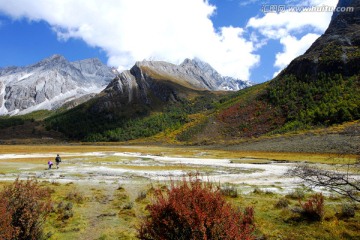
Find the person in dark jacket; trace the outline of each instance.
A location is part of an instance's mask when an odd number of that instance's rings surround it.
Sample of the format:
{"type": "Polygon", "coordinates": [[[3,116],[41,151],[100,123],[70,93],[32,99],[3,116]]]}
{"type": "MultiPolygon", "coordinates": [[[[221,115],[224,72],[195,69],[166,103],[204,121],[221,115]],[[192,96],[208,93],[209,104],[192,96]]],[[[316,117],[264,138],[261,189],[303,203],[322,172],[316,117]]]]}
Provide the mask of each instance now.
{"type": "Polygon", "coordinates": [[[58,153],[57,156],[55,159],[56,165],[58,170],[59,167],[59,163],[61,162],[61,158],[58,153]]]}

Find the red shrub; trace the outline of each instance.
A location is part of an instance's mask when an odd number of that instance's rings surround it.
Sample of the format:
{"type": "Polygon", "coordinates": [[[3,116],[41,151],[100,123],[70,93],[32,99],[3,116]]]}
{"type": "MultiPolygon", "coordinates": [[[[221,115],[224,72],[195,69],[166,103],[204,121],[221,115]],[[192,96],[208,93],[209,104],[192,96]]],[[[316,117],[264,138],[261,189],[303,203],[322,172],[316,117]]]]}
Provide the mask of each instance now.
{"type": "Polygon", "coordinates": [[[322,194],[320,193],[321,194],[316,194],[312,196],[311,196],[309,200],[303,204],[302,204],[300,200],[299,201],[302,208],[302,215],[310,220],[314,220],[319,221],[323,218],[324,212],[324,198],[322,194]]]}
{"type": "Polygon", "coordinates": [[[41,188],[35,180],[20,181],[17,179],[13,184],[6,187],[0,193],[0,212],[1,216],[0,223],[0,239],[7,240],[7,239],[30,240],[41,239],[42,235],[42,226],[48,213],[51,209],[50,195],[47,189],[41,188]]]}
{"type": "Polygon", "coordinates": [[[7,211],[6,206],[8,205],[7,200],[8,199],[1,199],[0,206],[0,238],[3,239],[11,239],[12,236],[15,235],[15,232],[11,225],[11,221],[12,219],[10,213],[7,211]]]}
{"type": "Polygon", "coordinates": [[[233,208],[225,201],[220,192],[220,190],[209,183],[203,183],[195,176],[189,176],[189,179],[184,178],[182,182],[176,186],[173,182],[171,188],[163,192],[157,189],[155,193],[156,199],[154,203],[147,206],[150,214],[141,227],[139,231],[139,239],[182,239],[187,240],[191,239],[198,240],[216,239],[247,240],[254,239],[253,234],[255,229],[253,221],[254,219],[253,208],[246,208],[244,212],[233,208]]]}

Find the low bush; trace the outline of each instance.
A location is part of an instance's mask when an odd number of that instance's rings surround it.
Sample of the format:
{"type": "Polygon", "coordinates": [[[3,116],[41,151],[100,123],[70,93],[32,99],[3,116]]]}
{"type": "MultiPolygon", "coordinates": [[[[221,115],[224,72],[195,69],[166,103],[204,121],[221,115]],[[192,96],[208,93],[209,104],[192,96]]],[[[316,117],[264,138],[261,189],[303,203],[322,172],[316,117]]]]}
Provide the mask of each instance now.
{"type": "Polygon", "coordinates": [[[139,192],[137,197],[136,200],[136,201],[140,201],[144,199],[146,199],[147,195],[148,194],[144,191],[140,191],[142,192],[139,192]]]}
{"type": "Polygon", "coordinates": [[[76,203],[80,204],[84,202],[85,198],[83,194],[79,192],[74,190],[74,191],[69,192],[66,196],[65,199],[69,201],[72,201],[76,203]]]}
{"type": "Polygon", "coordinates": [[[49,190],[40,186],[36,180],[21,181],[17,178],[14,183],[4,188],[0,193],[0,239],[5,240],[36,240],[44,238],[43,229],[43,225],[52,208],[49,190]]]}
{"type": "Polygon", "coordinates": [[[133,208],[134,203],[133,202],[129,202],[125,204],[124,204],[122,208],[124,210],[129,210],[133,208]]]}
{"type": "Polygon", "coordinates": [[[320,193],[321,194],[316,194],[311,196],[304,204],[299,200],[300,206],[301,204],[302,211],[301,213],[303,217],[308,218],[306,219],[317,221],[321,221],[324,215],[324,198],[322,194],[320,193]]]}
{"type": "Polygon", "coordinates": [[[59,220],[64,221],[69,219],[73,217],[74,213],[73,212],[73,204],[70,202],[69,202],[65,204],[64,202],[60,202],[57,207],[57,211],[58,217],[59,220]]]}
{"type": "Polygon", "coordinates": [[[273,206],[275,206],[275,208],[279,208],[279,209],[283,208],[287,208],[288,207],[290,203],[288,199],[284,198],[280,198],[282,199],[279,199],[277,203],[273,206]]]}
{"type": "Polygon", "coordinates": [[[229,197],[233,198],[237,198],[238,197],[238,193],[237,189],[233,186],[226,185],[220,188],[221,195],[229,197]]]}
{"type": "Polygon", "coordinates": [[[185,178],[178,184],[172,183],[170,189],[163,190],[159,189],[155,190],[155,202],[146,207],[150,214],[144,221],[138,233],[138,237],[145,240],[154,239],[190,239],[199,240],[216,239],[247,240],[254,239],[253,233],[255,229],[253,208],[249,207],[242,211],[238,209],[234,209],[229,203],[227,203],[221,193],[220,189],[215,187],[209,183],[202,183],[197,175],[191,176],[185,178]]]}
{"type": "Polygon", "coordinates": [[[340,217],[343,218],[350,218],[355,216],[355,206],[353,204],[347,203],[343,203],[341,207],[340,217]]]}
{"type": "Polygon", "coordinates": [[[257,187],[253,190],[254,195],[255,194],[262,194],[265,192],[263,190],[257,187]]]}
{"type": "Polygon", "coordinates": [[[295,190],[285,196],[288,198],[293,199],[303,199],[305,196],[305,194],[304,190],[300,188],[296,188],[295,190]]]}

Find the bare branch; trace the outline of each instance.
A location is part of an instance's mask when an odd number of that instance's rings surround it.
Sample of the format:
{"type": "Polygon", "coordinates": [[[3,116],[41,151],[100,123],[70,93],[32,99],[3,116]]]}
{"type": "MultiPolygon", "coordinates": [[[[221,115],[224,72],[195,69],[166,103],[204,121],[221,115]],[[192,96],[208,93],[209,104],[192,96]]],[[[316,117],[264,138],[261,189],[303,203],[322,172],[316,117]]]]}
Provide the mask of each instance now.
{"type": "Polygon", "coordinates": [[[314,187],[322,187],[335,192],[342,195],[350,198],[355,201],[360,202],[360,177],[348,171],[344,172],[325,170],[318,167],[307,164],[298,164],[297,166],[288,171],[288,175],[297,177],[303,180],[305,184],[314,187]]]}

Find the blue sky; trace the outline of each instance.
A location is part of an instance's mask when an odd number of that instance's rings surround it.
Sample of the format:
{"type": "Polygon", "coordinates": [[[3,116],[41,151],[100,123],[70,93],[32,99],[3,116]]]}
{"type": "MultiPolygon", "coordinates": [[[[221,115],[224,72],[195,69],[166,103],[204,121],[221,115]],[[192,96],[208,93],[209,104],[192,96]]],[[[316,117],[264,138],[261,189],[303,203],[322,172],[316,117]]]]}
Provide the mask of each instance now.
{"type": "MultiPolygon", "coordinates": [[[[295,57],[303,53],[311,44],[318,37],[324,32],[330,20],[332,12],[295,12],[265,13],[261,11],[273,5],[275,1],[263,0],[211,0],[207,2],[200,0],[77,0],[72,1],[50,0],[29,1],[25,0],[0,0],[0,67],[31,64],[54,54],[61,54],[71,61],[96,57],[109,65],[117,67],[121,70],[129,68],[138,60],[148,59],[153,60],[163,60],[179,64],[185,57],[197,57],[208,62],[222,74],[252,81],[258,83],[271,79],[295,57]]],[[[300,6],[336,5],[337,0],[308,0],[304,1],[284,0],[275,2],[285,6],[300,6]]]]}

